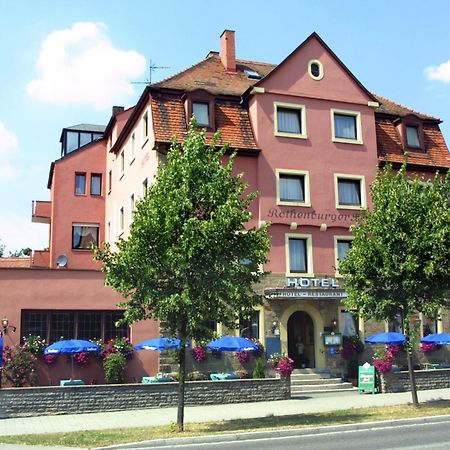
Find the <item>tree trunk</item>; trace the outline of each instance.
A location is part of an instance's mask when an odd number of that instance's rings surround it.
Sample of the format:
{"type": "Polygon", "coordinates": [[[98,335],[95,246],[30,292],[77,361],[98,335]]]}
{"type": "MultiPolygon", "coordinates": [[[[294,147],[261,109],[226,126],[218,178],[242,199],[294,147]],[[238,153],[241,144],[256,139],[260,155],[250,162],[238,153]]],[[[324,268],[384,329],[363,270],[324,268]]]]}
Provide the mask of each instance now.
{"type": "Polygon", "coordinates": [[[411,387],[412,403],[414,407],[418,407],[419,403],[418,400],[416,384],[415,379],[415,374],[413,369],[412,354],[412,346],[413,342],[411,342],[411,327],[409,313],[408,315],[406,310],[404,313],[403,320],[404,330],[406,338],[405,344],[406,348],[406,352],[408,368],[409,378],[411,387]]]}
{"type": "Polygon", "coordinates": [[[177,430],[180,432],[184,431],[184,410],[185,390],[186,368],[186,323],[182,322],[180,329],[180,335],[179,337],[181,341],[179,352],[179,374],[178,397],[177,424],[177,430]]]}

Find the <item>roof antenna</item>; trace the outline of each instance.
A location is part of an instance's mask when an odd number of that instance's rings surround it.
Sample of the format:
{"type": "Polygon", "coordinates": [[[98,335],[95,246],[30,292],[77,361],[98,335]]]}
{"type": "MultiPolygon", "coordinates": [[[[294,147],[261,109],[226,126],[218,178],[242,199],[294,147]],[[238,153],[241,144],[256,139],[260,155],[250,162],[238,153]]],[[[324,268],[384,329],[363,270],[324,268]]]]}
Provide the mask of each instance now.
{"type": "Polygon", "coordinates": [[[155,61],[150,60],[149,63],[149,75],[146,81],[130,82],[133,84],[143,84],[150,85],[152,82],[152,72],[158,69],[170,69],[170,67],[166,66],[157,66],[155,61]]]}

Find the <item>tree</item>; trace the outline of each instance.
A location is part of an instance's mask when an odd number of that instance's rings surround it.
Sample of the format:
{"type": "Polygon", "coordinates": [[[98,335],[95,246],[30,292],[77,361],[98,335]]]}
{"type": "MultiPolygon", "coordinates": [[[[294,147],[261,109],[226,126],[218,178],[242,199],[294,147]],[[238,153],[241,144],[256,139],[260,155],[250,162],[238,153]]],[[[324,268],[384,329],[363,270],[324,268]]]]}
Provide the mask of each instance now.
{"type": "Polygon", "coordinates": [[[251,217],[248,207],[257,194],[245,192],[248,186],[241,182],[241,175],[232,176],[234,154],[225,165],[222,161],[227,147],[219,149],[213,144],[205,146],[205,131],[198,131],[194,122],[190,125],[187,138],[183,144],[174,143],[169,151],[166,163],[159,166],[155,181],[142,201],[137,204],[128,240],[118,240],[118,251],[114,253],[106,243],[103,250],[96,249],[97,259],[103,262],[107,285],[124,295],[125,319],[130,323],[144,319],[158,319],[171,336],[181,339],[182,344],[178,353],[180,377],[179,384],[177,426],[181,432],[184,424],[185,343],[190,340],[203,341],[213,336],[206,322],[214,321],[235,329],[239,315],[246,314],[262,302],[262,297],[253,290],[263,274],[259,268],[265,262],[270,245],[266,226],[260,229],[246,229],[245,225],[251,217]]]}
{"type": "Polygon", "coordinates": [[[358,310],[363,318],[373,318],[377,320],[393,320],[400,313],[406,338],[406,349],[413,404],[417,406],[418,402],[411,356],[415,337],[414,327],[411,320],[413,314],[422,313],[430,318],[436,316],[440,308],[445,305],[450,287],[450,173],[444,176],[437,173],[433,180],[425,181],[416,176],[409,179],[405,163],[396,174],[390,165],[379,171],[375,181],[371,188],[373,207],[371,211],[363,212],[355,227],[355,238],[346,257],[339,265],[339,272],[343,275],[348,296],[345,302],[347,308],[358,310]]]}
{"type": "Polygon", "coordinates": [[[10,251],[9,253],[9,257],[26,257],[31,255],[32,251],[32,249],[28,247],[20,250],[17,250],[13,252],[10,251]]]}
{"type": "Polygon", "coordinates": [[[5,245],[1,243],[1,238],[0,241],[0,258],[3,257],[5,250],[5,245]]]}

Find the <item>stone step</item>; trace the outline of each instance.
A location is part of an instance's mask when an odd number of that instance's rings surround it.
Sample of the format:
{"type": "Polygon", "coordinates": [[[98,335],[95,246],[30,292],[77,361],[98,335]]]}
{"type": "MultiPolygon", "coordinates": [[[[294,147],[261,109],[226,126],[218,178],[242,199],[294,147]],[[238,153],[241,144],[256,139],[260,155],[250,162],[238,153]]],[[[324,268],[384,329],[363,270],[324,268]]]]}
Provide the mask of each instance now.
{"type": "Polygon", "coordinates": [[[324,374],[312,374],[314,373],[308,374],[296,374],[292,373],[291,376],[291,380],[300,380],[304,381],[321,379],[322,380],[330,379],[331,377],[330,373],[324,374]]]}
{"type": "Polygon", "coordinates": [[[342,384],[342,380],[339,378],[316,379],[302,380],[291,379],[291,385],[292,387],[296,386],[313,385],[327,385],[334,384],[332,385],[342,384]]]}
{"type": "Polygon", "coordinates": [[[295,374],[329,374],[329,370],[326,368],[306,368],[300,369],[296,368],[298,369],[294,369],[292,373],[295,374]]]}
{"type": "Polygon", "coordinates": [[[324,392],[328,391],[330,392],[340,390],[338,391],[347,390],[353,390],[355,389],[351,383],[345,382],[336,383],[319,385],[309,385],[291,386],[291,395],[302,394],[308,392],[310,393],[315,392],[324,392]]]}

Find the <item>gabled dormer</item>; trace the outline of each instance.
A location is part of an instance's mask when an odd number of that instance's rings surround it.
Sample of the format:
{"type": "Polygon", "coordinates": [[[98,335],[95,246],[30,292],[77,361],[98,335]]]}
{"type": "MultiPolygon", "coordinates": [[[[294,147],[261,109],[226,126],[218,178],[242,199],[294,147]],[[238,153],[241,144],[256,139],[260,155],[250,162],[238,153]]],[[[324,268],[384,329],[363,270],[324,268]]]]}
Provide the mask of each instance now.
{"type": "Polygon", "coordinates": [[[209,131],[215,131],[215,95],[212,94],[203,89],[199,89],[191,92],[186,92],[183,96],[184,105],[187,122],[189,122],[192,116],[194,115],[198,126],[206,128],[209,131]]]}
{"type": "Polygon", "coordinates": [[[423,121],[415,115],[411,114],[400,118],[394,121],[396,128],[401,140],[404,152],[409,151],[425,152],[426,150],[424,139],[423,125],[423,121]]]}

